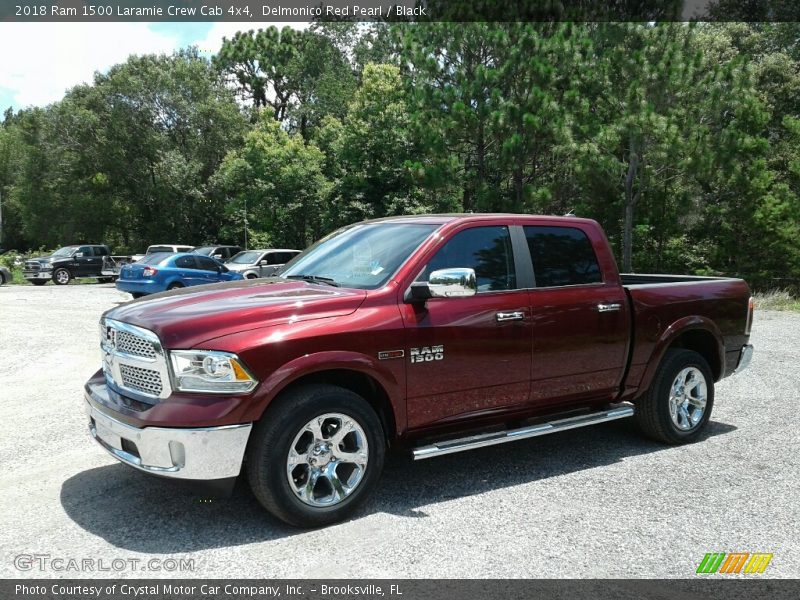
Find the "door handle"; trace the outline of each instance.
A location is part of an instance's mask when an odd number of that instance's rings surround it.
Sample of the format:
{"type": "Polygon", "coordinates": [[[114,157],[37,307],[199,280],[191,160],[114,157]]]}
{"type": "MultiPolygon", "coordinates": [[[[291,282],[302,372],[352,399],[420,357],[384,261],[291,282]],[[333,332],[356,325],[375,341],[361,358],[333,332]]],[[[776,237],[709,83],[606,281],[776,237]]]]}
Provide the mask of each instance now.
{"type": "Polygon", "coordinates": [[[621,308],[621,303],[608,303],[610,304],[602,303],[598,303],[597,308],[598,312],[618,312],[621,308]]]}
{"type": "Polygon", "coordinates": [[[512,312],[500,312],[496,313],[496,318],[497,322],[502,322],[524,320],[524,312],[520,311],[514,311],[512,312]]]}

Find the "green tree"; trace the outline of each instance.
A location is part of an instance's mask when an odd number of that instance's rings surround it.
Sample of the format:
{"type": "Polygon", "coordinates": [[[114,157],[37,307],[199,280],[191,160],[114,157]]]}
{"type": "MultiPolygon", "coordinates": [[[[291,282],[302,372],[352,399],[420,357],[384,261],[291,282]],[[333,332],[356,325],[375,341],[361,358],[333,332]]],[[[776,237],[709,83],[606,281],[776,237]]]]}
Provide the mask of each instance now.
{"type": "Polygon", "coordinates": [[[228,199],[227,213],[235,228],[240,226],[237,221],[247,206],[248,219],[261,242],[279,246],[304,248],[323,233],[321,223],[322,201],[328,190],[328,183],[322,172],[324,156],[316,146],[306,143],[299,135],[289,135],[272,117],[261,117],[254,130],[246,136],[243,148],[231,152],[226,156],[214,178],[213,182],[218,192],[228,199]]]}

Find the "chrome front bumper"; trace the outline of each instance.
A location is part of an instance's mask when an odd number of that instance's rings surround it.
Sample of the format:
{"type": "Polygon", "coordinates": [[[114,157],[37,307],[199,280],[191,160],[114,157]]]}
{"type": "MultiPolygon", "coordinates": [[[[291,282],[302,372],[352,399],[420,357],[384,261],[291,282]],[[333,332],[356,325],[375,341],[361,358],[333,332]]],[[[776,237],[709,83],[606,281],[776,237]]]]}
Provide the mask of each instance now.
{"type": "Polygon", "coordinates": [[[49,270],[50,271],[23,271],[23,278],[27,280],[48,280],[52,279],[53,271],[49,270]]]}
{"type": "Polygon", "coordinates": [[[252,424],[204,428],[186,429],[153,427],[137,428],[123,423],[103,413],[86,401],[85,406],[89,421],[89,429],[92,436],[110,455],[122,462],[147,473],[181,479],[198,480],[213,480],[234,477],[239,475],[252,424]]]}
{"type": "Polygon", "coordinates": [[[747,344],[742,347],[738,363],[735,370],[734,369],[734,374],[737,374],[744,370],[751,362],[754,350],[753,345],[747,344]]]}

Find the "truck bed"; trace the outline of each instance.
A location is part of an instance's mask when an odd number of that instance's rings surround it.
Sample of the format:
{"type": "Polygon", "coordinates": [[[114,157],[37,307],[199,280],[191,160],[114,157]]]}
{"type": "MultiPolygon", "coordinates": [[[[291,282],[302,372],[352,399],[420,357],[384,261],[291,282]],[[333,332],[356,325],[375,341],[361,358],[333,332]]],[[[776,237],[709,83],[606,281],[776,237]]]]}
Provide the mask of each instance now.
{"type": "Polygon", "coordinates": [[[713,338],[708,338],[708,343],[719,356],[718,362],[711,365],[717,379],[730,375],[735,367],[743,344],[748,341],[745,332],[750,292],[746,283],[739,278],[649,274],[620,274],[621,281],[631,304],[633,342],[626,386],[628,393],[633,388],[638,388],[647,366],[659,362],[658,349],[662,346],[661,340],[669,337],[671,330],[697,328],[712,332],[713,338]]]}
{"type": "Polygon", "coordinates": [[[685,284],[718,281],[731,281],[736,278],[719,277],[679,275],[665,274],[636,274],[630,273],[626,274],[620,273],[621,282],[624,287],[633,287],[649,285],[660,285],[680,283],[685,284]]]}

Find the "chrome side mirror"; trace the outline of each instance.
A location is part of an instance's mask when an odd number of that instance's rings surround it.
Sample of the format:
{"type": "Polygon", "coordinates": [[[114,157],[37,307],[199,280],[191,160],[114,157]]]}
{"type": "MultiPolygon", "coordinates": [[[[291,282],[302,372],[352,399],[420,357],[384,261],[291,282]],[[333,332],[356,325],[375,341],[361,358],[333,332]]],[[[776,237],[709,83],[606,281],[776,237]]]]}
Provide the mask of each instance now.
{"type": "Polygon", "coordinates": [[[437,298],[468,297],[477,294],[477,285],[475,271],[470,268],[448,268],[434,271],[429,275],[428,286],[432,297],[437,298]]]}

